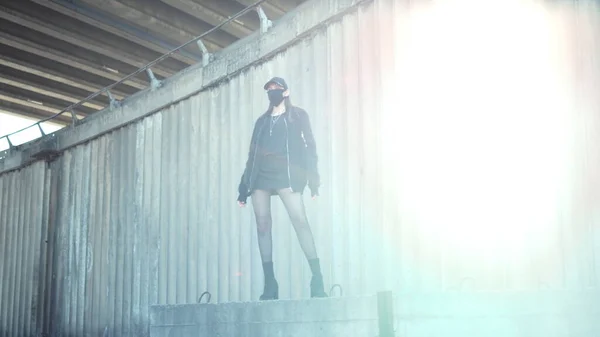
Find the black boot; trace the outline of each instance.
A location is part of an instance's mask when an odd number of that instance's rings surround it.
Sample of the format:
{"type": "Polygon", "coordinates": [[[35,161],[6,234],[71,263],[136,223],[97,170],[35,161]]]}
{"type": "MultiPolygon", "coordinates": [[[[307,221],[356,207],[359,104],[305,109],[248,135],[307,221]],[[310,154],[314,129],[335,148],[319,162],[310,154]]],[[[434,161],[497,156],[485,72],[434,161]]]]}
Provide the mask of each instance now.
{"type": "Polygon", "coordinates": [[[264,277],[265,281],[263,294],[258,298],[262,301],[267,300],[274,300],[278,299],[278,284],[274,276],[273,266],[273,262],[268,262],[263,264],[264,277]]]}
{"type": "Polygon", "coordinates": [[[308,260],[312,273],[312,277],[310,285],[311,295],[312,298],[318,297],[319,298],[328,297],[324,290],[324,286],[322,274],[320,268],[320,262],[318,258],[314,259],[308,260]]]}

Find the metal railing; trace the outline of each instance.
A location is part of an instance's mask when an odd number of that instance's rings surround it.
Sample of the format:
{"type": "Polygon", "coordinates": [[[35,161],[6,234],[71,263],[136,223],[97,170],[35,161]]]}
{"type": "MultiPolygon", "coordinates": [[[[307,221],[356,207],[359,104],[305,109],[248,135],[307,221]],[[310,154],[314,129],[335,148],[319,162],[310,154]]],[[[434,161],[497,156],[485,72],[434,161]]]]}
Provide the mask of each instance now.
{"type": "Polygon", "coordinates": [[[10,150],[14,147],[9,137],[31,128],[38,127],[42,137],[46,135],[41,126],[41,124],[52,120],[62,115],[68,111],[71,115],[71,126],[75,126],[78,120],[74,109],[102,94],[106,93],[110,101],[110,109],[120,106],[120,102],[115,99],[110,91],[114,87],[145,71],[150,80],[151,87],[154,88],[160,87],[161,83],[153,74],[151,67],[155,65],[169,57],[174,53],[193,43],[197,43],[202,53],[202,62],[205,67],[210,61],[211,55],[202,42],[201,39],[231,22],[251,11],[256,9],[260,19],[260,25],[261,33],[265,32],[272,26],[272,22],[268,18],[260,6],[265,0],[260,0],[247,7],[204,33],[173,49],[116,82],[107,86],[76,103],[72,104],[58,113],[38,121],[28,126],[0,137],[0,141],[5,138],[6,139],[10,150]]]}

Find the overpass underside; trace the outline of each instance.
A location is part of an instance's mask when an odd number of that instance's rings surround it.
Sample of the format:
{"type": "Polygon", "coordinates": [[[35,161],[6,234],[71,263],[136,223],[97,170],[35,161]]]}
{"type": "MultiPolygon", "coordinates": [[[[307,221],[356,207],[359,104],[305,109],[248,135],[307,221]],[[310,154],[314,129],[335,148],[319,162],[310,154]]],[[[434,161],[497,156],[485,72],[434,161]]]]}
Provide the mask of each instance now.
{"type": "MultiPolygon", "coordinates": [[[[216,55],[225,48],[259,30],[261,21],[256,11],[252,11],[215,29],[244,8],[258,2],[253,0],[158,0],[154,1],[128,0],[97,1],[93,0],[24,0],[20,1],[3,1],[0,7],[0,111],[39,120],[51,116],[128,75],[156,58],[206,32],[214,30],[201,40],[207,52],[216,55]]],[[[153,67],[154,76],[159,80],[173,75],[185,68],[202,62],[204,51],[194,42],[153,67]]],[[[152,83],[145,72],[111,89],[112,98],[120,100],[148,87],[152,83]]],[[[271,0],[262,2],[261,7],[269,19],[277,20],[305,1],[285,0],[271,0]]],[[[108,94],[104,93],[74,109],[78,119],[106,108],[110,102],[108,94]]],[[[68,125],[73,117],[68,113],[53,119],[54,123],[68,125]]]]}

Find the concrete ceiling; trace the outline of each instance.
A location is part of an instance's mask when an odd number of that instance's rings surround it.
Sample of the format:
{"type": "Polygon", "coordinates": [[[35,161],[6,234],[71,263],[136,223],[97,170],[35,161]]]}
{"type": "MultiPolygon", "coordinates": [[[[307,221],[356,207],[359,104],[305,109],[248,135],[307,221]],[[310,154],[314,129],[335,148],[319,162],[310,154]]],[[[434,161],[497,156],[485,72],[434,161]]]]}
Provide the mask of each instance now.
{"type": "MultiPolygon", "coordinates": [[[[117,81],[170,50],[207,31],[248,6],[254,4],[256,0],[21,0],[0,0],[0,111],[41,119],[52,115],[108,85],[117,81]]],[[[215,52],[259,29],[260,21],[256,11],[252,11],[207,36],[203,41],[209,52],[215,52]]],[[[201,61],[201,52],[195,43],[151,68],[158,79],[169,76],[191,65],[201,61]]],[[[121,99],[149,86],[149,80],[144,72],[136,77],[114,88],[111,92],[116,99],[121,99]]],[[[261,5],[270,20],[275,20],[306,0],[271,0],[261,5]]],[[[102,109],[109,104],[109,98],[104,94],[78,108],[77,114],[86,115],[102,109]]],[[[65,124],[70,123],[70,115],[64,114],[54,121],[65,124]]]]}

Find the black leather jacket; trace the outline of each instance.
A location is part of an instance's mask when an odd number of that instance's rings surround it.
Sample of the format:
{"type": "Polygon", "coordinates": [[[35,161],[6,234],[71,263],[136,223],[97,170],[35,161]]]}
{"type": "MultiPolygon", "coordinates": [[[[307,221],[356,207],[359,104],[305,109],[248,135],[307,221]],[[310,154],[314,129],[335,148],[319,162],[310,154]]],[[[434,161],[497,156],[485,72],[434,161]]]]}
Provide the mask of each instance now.
{"type": "MultiPolygon", "coordinates": [[[[292,107],[288,114],[284,117],[284,122],[288,131],[288,136],[286,140],[287,157],[288,165],[288,175],[291,185],[292,191],[302,193],[308,183],[312,196],[318,195],[318,189],[320,185],[320,177],[317,166],[318,160],[316,149],[316,145],[310,122],[309,117],[305,110],[297,107],[292,107]]],[[[240,181],[238,189],[238,201],[246,203],[247,197],[253,192],[253,185],[255,181],[260,163],[260,157],[256,156],[256,148],[262,132],[266,129],[268,133],[269,117],[268,111],[257,119],[253,130],[248,157],[245,169],[240,181]]]]}

